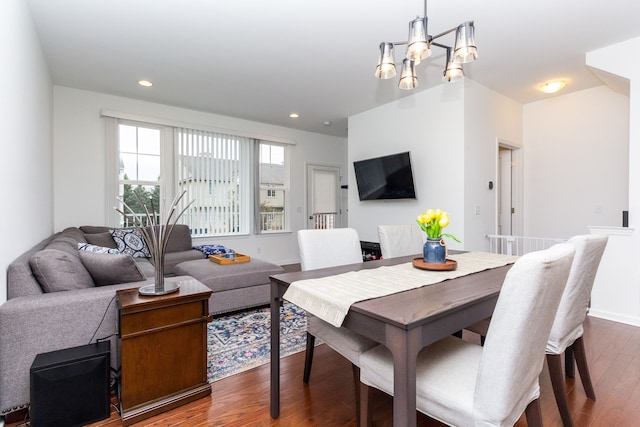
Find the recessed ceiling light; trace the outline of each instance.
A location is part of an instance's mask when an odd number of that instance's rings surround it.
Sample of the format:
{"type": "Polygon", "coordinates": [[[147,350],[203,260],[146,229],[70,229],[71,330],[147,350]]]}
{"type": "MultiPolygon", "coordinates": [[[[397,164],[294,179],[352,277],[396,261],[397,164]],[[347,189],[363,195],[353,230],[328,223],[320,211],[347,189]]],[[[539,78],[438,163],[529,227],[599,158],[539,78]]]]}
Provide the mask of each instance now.
{"type": "Polygon", "coordinates": [[[323,124],[325,126],[331,126],[332,122],[331,124],[331,121],[324,121],[323,124]]]}
{"type": "Polygon", "coordinates": [[[299,114],[297,113],[292,113],[288,116],[291,118],[299,118],[299,114]]]}
{"type": "Polygon", "coordinates": [[[138,84],[145,87],[150,87],[154,84],[153,83],[147,80],[140,80],[139,79],[138,84]]]}
{"type": "Polygon", "coordinates": [[[562,89],[568,84],[565,80],[556,80],[554,81],[549,81],[542,84],[538,86],[538,90],[539,90],[545,93],[549,93],[549,94],[557,92],[562,89]]]}

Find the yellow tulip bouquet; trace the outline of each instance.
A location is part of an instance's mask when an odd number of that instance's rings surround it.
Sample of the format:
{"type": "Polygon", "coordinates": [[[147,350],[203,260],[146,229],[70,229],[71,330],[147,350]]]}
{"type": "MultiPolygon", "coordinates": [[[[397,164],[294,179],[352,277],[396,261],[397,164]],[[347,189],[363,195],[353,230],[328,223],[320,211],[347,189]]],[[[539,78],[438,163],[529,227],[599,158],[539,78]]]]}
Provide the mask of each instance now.
{"type": "Polygon", "coordinates": [[[433,239],[440,239],[443,237],[451,238],[458,242],[461,241],[451,234],[446,233],[442,233],[442,229],[449,225],[450,222],[448,213],[438,209],[435,210],[429,209],[417,217],[417,222],[421,228],[427,235],[428,238],[433,239]]]}

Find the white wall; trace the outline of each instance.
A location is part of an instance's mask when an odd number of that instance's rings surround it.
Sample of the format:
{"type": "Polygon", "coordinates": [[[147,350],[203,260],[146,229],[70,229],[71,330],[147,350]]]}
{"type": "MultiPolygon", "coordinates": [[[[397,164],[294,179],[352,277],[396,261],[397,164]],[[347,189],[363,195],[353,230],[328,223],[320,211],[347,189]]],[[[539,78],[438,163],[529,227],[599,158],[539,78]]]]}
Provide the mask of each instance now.
{"type": "MultiPolygon", "coordinates": [[[[463,86],[442,85],[349,118],[349,222],[364,240],[377,241],[376,226],[383,223],[411,223],[419,212],[430,207],[438,207],[452,212],[452,224],[448,230],[462,238],[465,250],[485,250],[484,233],[495,232],[495,202],[498,192],[488,189],[488,181],[496,179],[497,139],[521,147],[523,178],[519,189],[523,194],[523,235],[535,237],[566,237],[590,232],[590,226],[597,226],[594,232],[608,232],[610,239],[594,289],[590,314],[640,326],[640,238],[633,228],[620,230],[622,210],[630,209],[630,226],[640,227],[640,155],[640,120],[632,120],[640,117],[640,88],[631,84],[631,99],[603,86],[561,96],[523,106],[468,79],[463,86]],[[402,202],[359,202],[353,176],[352,161],[410,149],[414,163],[418,200],[402,202]],[[479,207],[480,214],[475,216],[475,206],[479,207]]],[[[602,56],[601,64],[617,64],[610,58],[630,58],[623,53],[640,49],[639,38],[633,46],[626,44],[602,56]]],[[[640,63],[630,74],[640,77],[640,63]]],[[[628,70],[621,74],[630,79],[628,70]]]]}
{"type": "Polygon", "coordinates": [[[54,86],[54,229],[59,230],[69,226],[105,224],[106,211],[111,207],[113,202],[105,200],[105,160],[106,156],[105,129],[100,114],[102,108],[123,112],[242,132],[259,134],[266,139],[272,137],[296,140],[297,144],[291,150],[291,191],[292,211],[291,226],[294,233],[270,235],[198,239],[194,244],[218,243],[232,248],[239,252],[277,263],[297,262],[299,258],[295,231],[305,227],[306,202],[305,171],[307,162],[337,165],[344,171],[346,164],[346,139],[339,138],[190,110],[159,104],[64,87],[54,86]]]}
{"type": "Polygon", "coordinates": [[[453,125],[456,118],[461,119],[464,113],[463,103],[464,89],[462,84],[437,86],[365,112],[349,117],[348,169],[349,183],[349,225],[357,230],[361,240],[378,242],[377,224],[412,224],[420,213],[430,208],[439,208],[450,213],[451,224],[446,231],[460,238],[464,238],[464,160],[464,127],[461,121],[459,126],[453,125]],[[353,166],[354,161],[396,153],[410,150],[417,200],[359,201],[353,166]]]}
{"type": "MultiPolygon", "coordinates": [[[[3,0],[0,4],[0,63],[2,67],[0,74],[0,128],[2,132],[2,145],[3,161],[0,170],[0,182],[3,187],[0,214],[0,234],[2,238],[0,249],[0,263],[2,271],[6,272],[8,265],[23,252],[50,234],[52,230],[52,185],[51,144],[52,86],[49,74],[26,1],[21,0],[3,0]]],[[[6,273],[0,276],[0,304],[6,301],[6,273]]]]}
{"type": "Polygon", "coordinates": [[[465,143],[464,160],[465,184],[465,248],[477,250],[488,250],[488,242],[484,236],[497,233],[497,200],[499,196],[499,182],[497,174],[498,152],[498,140],[507,142],[514,147],[522,145],[522,105],[481,85],[469,80],[466,86],[464,111],[465,143]],[[489,189],[489,180],[494,183],[493,189],[489,189]]]}
{"type": "Polygon", "coordinates": [[[628,192],[629,228],[594,229],[593,232],[607,232],[610,237],[594,286],[591,314],[606,318],[640,326],[640,262],[640,235],[638,231],[640,224],[640,64],[630,52],[638,52],[640,48],[640,37],[587,53],[586,64],[592,67],[620,77],[630,82],[629,88],[628,131],[628,192]]]}
{"type": "Polygon", "coordinates": [[[376,227],[380,224],[412,224],[419,213],[429,208],[440,208],[451,214],[451,224],[446,231],[462,239],[462,246],[448,240],[449,247],[476,250],[485,250],[484,234],[495,230],[495,191],[487,190],[488,180],[495,180],[497,157],[497,137],[517,142],[521,141],[521,105],[466,78],[466,81],[447,85],[443,84],[371,110],[350,117],[348,154],[349,174],[349,225],[357,229],[362,240],[378,241],[376,227]],[[418,200],[412,201],[359,201],[353,171],[353,161],[407,150],[411,152],[418,200]],[[474,216],[473,209],[475,205],[480,205],[480,215],[474,216]]]}
{"type": "Polygon", "coordinates": [[[524,106],[525,183],[525,235],[539,237],[569,237],[573,235],[588,233],[588,226],[622,226],[622,211],[628,209],[629,170],[628,163],[629,149],[629,98],[603,86],[589,89],[529,104],[524,106]]]}

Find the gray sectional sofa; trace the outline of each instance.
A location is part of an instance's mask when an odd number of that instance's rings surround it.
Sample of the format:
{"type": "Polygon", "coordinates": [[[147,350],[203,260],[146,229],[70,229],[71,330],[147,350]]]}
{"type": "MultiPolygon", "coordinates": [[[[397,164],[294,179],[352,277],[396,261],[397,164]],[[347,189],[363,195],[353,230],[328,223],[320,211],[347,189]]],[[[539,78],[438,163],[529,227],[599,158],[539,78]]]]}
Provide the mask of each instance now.
{"type": "MultiPolygon", "coordinates": [[[[37,354],[91,343],[101,340],[111,340],[111,362],[114,367],[118,359],[116,342],[117,326],[116,290],[136,288],[153,282],[154,268],[149,258],[132,256],[118,247],[108,227],[98,226],[70,227],[47,238],[20,256],[9,265],[7,273],[7,301],[0,306],[0,416],[29,406],[29,369],[37,354]],[[93,252],[110,250],[111,254],[93,252]]],[[[178,270],[180,275],[192,273],[213,290],[209,305],[211,314],[265,304],[269,302],[269,275],[283,272],[280,266],[257,260],[244,266],[231,266],[222,276],[217,269],[221,267],[209,261],[201,251],[194,249],[187,225],[177,225],[171,235],[165,258],[165,274],[171,276],[178,270]]]]}

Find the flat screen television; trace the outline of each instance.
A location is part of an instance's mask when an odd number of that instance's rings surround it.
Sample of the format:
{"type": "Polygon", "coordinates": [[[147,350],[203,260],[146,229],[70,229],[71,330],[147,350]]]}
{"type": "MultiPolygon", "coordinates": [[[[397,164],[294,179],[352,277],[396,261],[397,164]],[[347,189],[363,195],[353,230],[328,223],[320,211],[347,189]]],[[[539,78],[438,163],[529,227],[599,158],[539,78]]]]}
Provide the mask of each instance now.
{"type": "Polygon", "coordinates": [[[355,176],[360,200],[415,199],[416,196],[409,151],[395,154],[362,160],[354,162],[355,176]]]}

